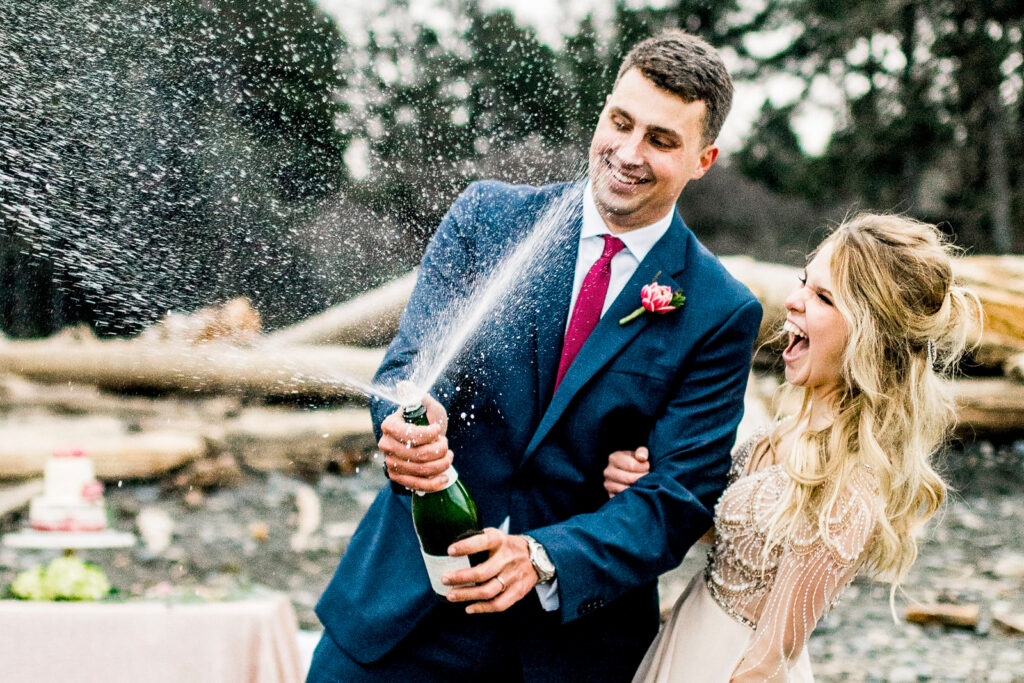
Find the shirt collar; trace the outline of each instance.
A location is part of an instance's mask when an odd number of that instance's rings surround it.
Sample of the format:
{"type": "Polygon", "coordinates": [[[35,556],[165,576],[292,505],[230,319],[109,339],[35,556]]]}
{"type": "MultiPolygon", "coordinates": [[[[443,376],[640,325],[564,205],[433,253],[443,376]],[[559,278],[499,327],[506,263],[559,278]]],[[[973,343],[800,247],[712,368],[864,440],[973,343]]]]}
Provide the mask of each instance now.
{"type": "MultiPolygon", "coordinates": [[[[671,223],[675,209],[673,208],[664,217],[652,224],[616,235],[625,245],[630,252],[638,261],[642,261],[657,242],[667,231],[671,223]]],[[[592,184],[588,179],[583,198],[583,210],[581,234],[581,240],[611,233],[603,219],[600,215],[593,196],[592,184]]]]}

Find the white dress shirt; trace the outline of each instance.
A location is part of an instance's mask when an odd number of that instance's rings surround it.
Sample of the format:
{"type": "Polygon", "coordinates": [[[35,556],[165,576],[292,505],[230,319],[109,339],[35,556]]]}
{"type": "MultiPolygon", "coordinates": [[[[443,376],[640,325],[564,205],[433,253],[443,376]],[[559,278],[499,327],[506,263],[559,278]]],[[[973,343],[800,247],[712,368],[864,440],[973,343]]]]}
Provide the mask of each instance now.
{"type": "MultiPolygon", "coordinates": [[[[626,246],[612,258],[609,286],[602,310],[604,314],[632,276],[639,264],[658,240],[664,235],[673,220],[673,208],[664,217],[650,225],[616,235],[626,246]]],[[[566,331],[580,290],[587,274],[604,251],[604,240],[602,235],[612,234],[599,213],[593,196],[592,185],[588,180],[583,196],[582,228],[578,248],[573,289],[566,326],[566,331]]],[[[638,290],[636,296],[638,307],[640,294],[638,290]]]]}
{"type": "MultiPolygon", "coordinates": [[[[653,224],[615,235],[626,245],[611,260],[611,271],[609,284],[602,310],[603,315],[631,278],[639,264],[658,240],[664,235],[672,222],[674,207],[667,215],[653,224]]],[[[573,289],[566,325],[566,329],[585,277],[603,252],[605,243],[602,234],[612,234],[598,211],[593,195],[592,186],[588,180],[583,197],[582,227],[578,248],[573,289]]],[[[543,610],[555,611],[560,608],[557,576],[551,583],[535,587],[543,610]]],[[[640,292],[636,291],[636,300],[639,307],[640,292]]]]}

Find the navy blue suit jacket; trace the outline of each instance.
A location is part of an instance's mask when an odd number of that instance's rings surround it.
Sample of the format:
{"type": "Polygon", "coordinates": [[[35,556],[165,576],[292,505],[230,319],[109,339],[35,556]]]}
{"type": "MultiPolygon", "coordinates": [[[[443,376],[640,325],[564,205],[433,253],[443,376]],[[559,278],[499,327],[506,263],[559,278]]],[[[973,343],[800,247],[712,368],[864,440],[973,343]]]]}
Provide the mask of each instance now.
{"type": "MultiPolygon", "coordinates": [[[[600,321],[556,390],[552,393],[571,296],[580,223],[579,213],[565,227],[570,237],[540,277],[528,283],[478,343],[471,344],[432,390],[450,414],[448,435],[458,472],[477,502],[485,526],[496,526],[509,516],[511,533],[530,533],[547,549],[558,570],[560,611],[543,614],[533,593],[507,615],[540,639],[523,645],[523,657],[543,656],[544,644],[572,653],[571,633],[589,640],[589,665],[627,656],[626,669],[635,667],[657,629],[657,577],[680,562],[689,548],[711,525],[711,511],[724,486],[761,312],[760,304],[697,240],[678,214],[600,321]],[[609,501],[601,475],[611,451],[648,445],[652,472],[609,501]],[[621,327],[617,321],[640,305],[640,289],[660,272],[658,282],[683,291],[687,299],[682,309],[662,315],[647,313],[621,327]],[[600,634],[608,634],[620,648],[602,653],[600,634]]],[[[384,487],[363,519],[316,611],[331,637],[354,658],[367,663],[383,656],[440,600],[430,590],[411,521],[409,494],[396,486],[384,487]]],[[[452,206],[426,250],[413,294],[375,381],[387,385],[408,377],[408,364],[418,351],[419,335],[446,305],[486,273],[498,254],[523,238],[548,203],[573,186],[565,184],[535,188],[487,181],[471,184],[452,206]]],[[[378,400],[372,406],[375,428],[396,407],[378,400]]]]}

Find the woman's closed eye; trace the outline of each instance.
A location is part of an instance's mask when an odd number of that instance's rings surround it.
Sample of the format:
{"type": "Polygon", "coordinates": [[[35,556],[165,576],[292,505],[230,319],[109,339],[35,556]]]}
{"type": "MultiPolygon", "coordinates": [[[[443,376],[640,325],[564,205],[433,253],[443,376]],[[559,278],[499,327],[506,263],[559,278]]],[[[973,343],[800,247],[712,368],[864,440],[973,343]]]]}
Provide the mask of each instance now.
{"type": "MultiPolygon", "coordinates": [[[[835,305],[830,297],[830,296],[812,286],[812,287],[817,297],[827,305],[831,307],[835,305]]],[[[797,277],[802,286],[807,287],[807,277],[806,273],[803,273],[797,277]]]]}

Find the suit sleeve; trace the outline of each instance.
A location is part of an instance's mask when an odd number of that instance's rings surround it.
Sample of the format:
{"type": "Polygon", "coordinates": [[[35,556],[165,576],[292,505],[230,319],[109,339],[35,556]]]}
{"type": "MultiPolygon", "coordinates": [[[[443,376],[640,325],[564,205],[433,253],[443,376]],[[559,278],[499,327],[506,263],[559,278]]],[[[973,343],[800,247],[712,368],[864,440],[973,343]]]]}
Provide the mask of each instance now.
{"type": "Polygon", "coordinates": [[[678,565],[692,544],[712,525],[712,510],[726,482],[735,432],[743,410],[743,398],[750,367],[752,349],[761,319],[761,306],[755,299],[742,304],[723,325],[700,346],[678,388],[649,436],[651,472],[593,513],[578,515],[563,522],[528,532],[544,546],[557,568],[562,622],[567,622],[591,612],[628,591],[655,580],[662,573],[678,565]]]}
{"type": "MultiPolygon", "coordinates": [[[[374,384],[391,387],[399,381],[410,377],[412,370],[410,365],[420,352],[421,346],[430,342],[423,337],[450,308],[450,303],[464,293],[472,273],[474,260],[467,232],[474,223],[480,192],[479,185],[474,183],[469,186],[451,206],[428,245],[422,260],[414,289],[400,319],[398,333],[389,345],[384,358],[373,379],[374,384]]],[[[381,439],[380,424],[396,407],[393,403],[373,397],[370,407],[375,437],[381,439]]],[[[430,393],[448,409],[452,390],[451,384],[442,377],[431,389],[430,393]]]]}

